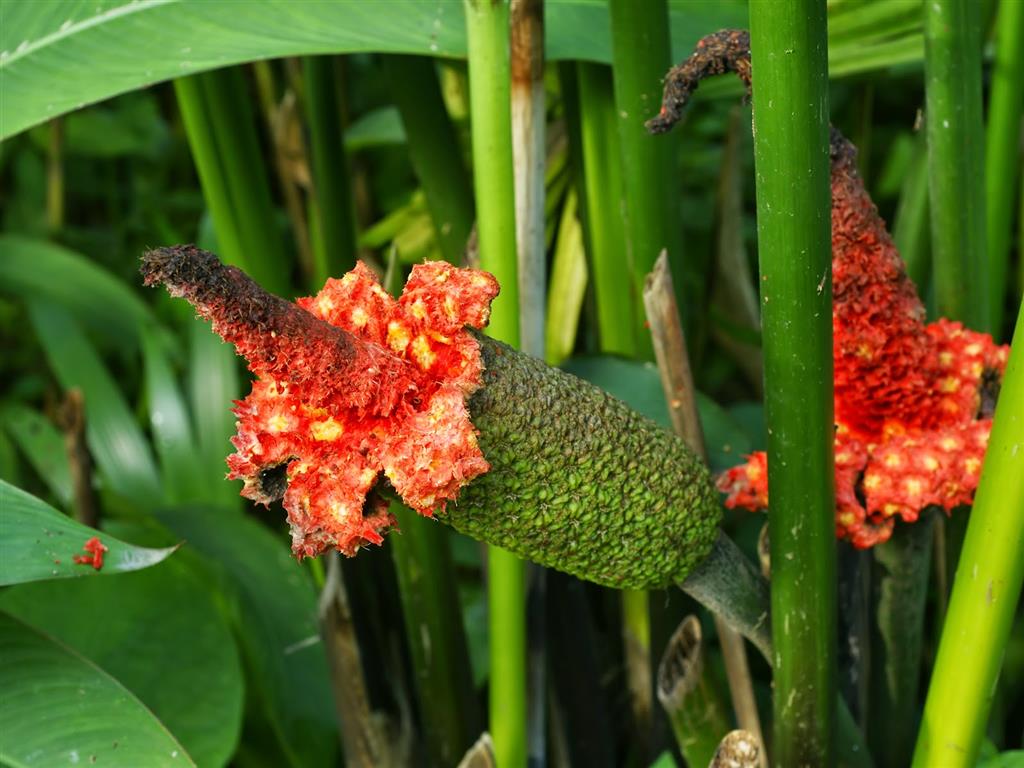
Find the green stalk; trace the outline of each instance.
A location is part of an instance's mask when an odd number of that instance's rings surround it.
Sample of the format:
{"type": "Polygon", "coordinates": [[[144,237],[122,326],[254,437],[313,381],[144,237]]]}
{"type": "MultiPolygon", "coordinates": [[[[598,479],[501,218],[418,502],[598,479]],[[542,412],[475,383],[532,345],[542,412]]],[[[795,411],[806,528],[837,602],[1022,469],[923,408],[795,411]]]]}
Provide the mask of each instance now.
{"type": "Polygon", "coordinates": [[[795,0],[790,3],[752,3],[750,7],[751,49],[758,80],[754,93],[756,182],[768,432],[772,616],[776,764],[785,765],[833,765],[836,692],[836,570],[830,267],[831,263],[826,14],[824,4],[815,0],[795,0]]]}
{"type": "Polygon", "coordinates": [[[918,685],[920,677],[925,604],[928,590],[935,510],[926,510],[915,524],[897,523],[890,541],[874,548],[873,599],[875,618],[871,639],[870,704],[867,711],[869,744],[881,768],[901,768],[909,764],[913,749],[913,732],[906,724],[913,723],[918,711],[918,685]]]}
{"type": "Polygon", "coordinates": [[[907,268],[907,272],[913,282],[923,293],[931,272],[931,255],[929,250],[928,205],[928,178],[927,143],[923,133],[915,137],[912,157],[901,187],[898,205],[895,213],[892,234],[894,243],[907,268]]]}
{"type": "Polygon", "coordinates": [[[404,535],[392,537],[390,544],[399,584],[407,638],[412,658],[419,707],[422,717],[430,765],[455,765],[480,730],[465,636],[462,627],[455,574],[445,528],[431,520],[427,520],[396,502],[392,507],[404,535]]]}
{"type": "Polygon", "coordinates": [[[236,215],[229,190],[227,175],[222,165],[220,154],[200,80],[202,74],[173,81],[179,108],[207,207],[213,220],[219,250],[225,263],[237,266],[247,272],[254,273],[248,254],[241,242],[236,215]]]}
{"type": "Polygon", "coordinates": [[[255,122],[247,92],[247,82],[241,68],[231,68],[202,74],[197,77],[204,98],[221,163],[220,168],[225,175],[231,200],[238,240],[245,249],[249,266],[254,270],[253,276],[270,289],[282,293],[287,292],[288,280],[282,237],[276,225],[277,220],[264,164],[264,154],[259,144],[255,122]]]}
{"type": "MultiPolygon", "coordinates": [[[[617,162],[622,144],[611,72],[601,65],[579,63],[578,74],[587,225],[589,229],[596,301],[599,347],[602,352],[634,357],[653,354],[648,332],[636,320],[637,312],[643,313],[642,301],[636,286],[634,264],[628,256],[627,231],[624,221],[626,198],[625,165],[617,162]],[[640,329],[645,341],[640,341],[640,329]]],[[[648,594],[643,590],[626,589],[621,592],[626,676],[636,728],[642,742],[649,736],[653,704],[650,645],[651,627],[648,594]]]]}
{"type": "Polygon", "coordinates": [[[640,296],[625,288],[631,285],[629,266],[625,257],[625,231],[622,213],[624,202],[621,164],[608,160],[619,156],[619,140],[616,126],[614,97],[610,71],[602,65],[580,62],[577,66],[580,111],[580,127],[583,163],[585,225],[589,234],[589,254],[595,294],[600,348],[603,352],[631,356],[636,352],[637,329],[631,320],[640,302],[640,296]]]}
{"type": "Polygon", "coordinates": [[[308,115],[310,142],[310,159],[314,193],[313,197],[317,212],[316,220],[318,225],[312,239],[315,285],[321,285],[329,277],[342,275],[354,266],[356,259],[356,229],[348,163],[344,147],[340,108],[333,57],[315,56],[304,59],[305,98],[308,115]]]}
{"type": "Polygon", "coordinates": [[[996,27],[996,46],[988,113],[985,166],[986,192],[986,226],[990,288],[990,331],[999,335],[1003,321],[1014,205],[1017,178],[1020,174],[1020,158],[1019,143],[1022,109],[1024,105],[1024,4],[1018,0],[1001,0],[996,27]]]}
{"type": "Polygon", "coordinates": [[[474,211],[472,187],[464,165],[455,130],[445,107],[433,58],[389,55],[382,57],[383,69],[389,83],[391,95],[400,113],[413,168],[423,188],[434,225],[438,242],[447,261],[460,263],[473,223],[474,211]]]}
{"type": "Polygon", "coordinates": [[[929,159],[929,182],[934,275],[938,313],[942,316],[962,321],[975,330],[989,330],[992,314],[990,307],[985,249],[985,202],[981,78],[980,10],[975,0],[930,0],[924,4],[926,48],[926,119],[929,159]]]}
{"type": "Polygon", "coordinates": [[[648,0],[640,4],[629,0],[609,0],[612,36],[615,111],[621,154],[604,158],[610,164],[619,156],[623,167],[626,241],[626,256],[631,273],[633,323],[638,355],[651,360],[653,352],[641,298],[645,276],[650,272],[659,253],[666,248],[674,274],[682,275],[682,235],[679,223],[679,193],[675,177],[674,146],[671,141],[652,141],[645,128],[645,121],[657,112],[661,101],[661,80],[672,65],[667,0],[648,0]]]}
{"type": "MultiPolygon", "coordinates": [[[[481,267],[495,275],[503,291],[493,304],[489,334],[514,346],[519,343],[518,290],[510,95],[509,5],[487,0],[464,0],[467,31],[474,187],[477,204],[477,226],[481,267]]],[[[496,762],[504,768],[520,768],[526,764],[526,681],[525,570],[523,562],[503,548],[489,547],[488,586],[491,672],[490,677],[490,731],[494,740],[496,762]]]]}
{"type": "Polygon", "coordinates": [[[1024,578],[1024,450],[1019,450],[1024,442],[1024,311],[1019,311],[1012,349],[1002,383],[990,439],[960,559],[919,732],[913,766],[975,766],[1024,578]]]}

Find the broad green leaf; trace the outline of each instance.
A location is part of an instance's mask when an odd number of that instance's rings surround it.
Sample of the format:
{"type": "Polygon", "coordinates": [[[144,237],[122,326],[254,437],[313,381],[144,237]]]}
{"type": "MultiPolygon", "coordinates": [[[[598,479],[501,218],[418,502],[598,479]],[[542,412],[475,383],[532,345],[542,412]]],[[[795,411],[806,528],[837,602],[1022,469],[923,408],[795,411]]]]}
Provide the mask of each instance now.
{"type": "Polygon", "coordinates": [[[0,482],[0,586],[43,580],[114,574],[146,568],[162,561],[175,551],[176,547],[157,549],[138,547],[124,542],[81,524],[54,509],[37,498],[1,480],[0,482]],[[98,536],[107,550],[103,555],[103,567],[98,570],[88,564],[73,563],[74,555],[84,555],[83,544],[94,536],[98,536]]]}
{"type": "Polygon", "coordinates": [[[188,388],[190,409],[193,416],[194,432],[203,480],[207,487],[206,498],[228,508],[239,508],[239,485],[225,480],[226,470],[225,457],[234,450],[229,440],[235,433],[235,417],[232,411],[232,402],[243,395],[238,372],[238,360],[232,347],[224,342],[211,331],[209,323],[195,317],[190,324],[190,357],[188,369],[188,388]]]}
{"type": "Polygon", "coordinates": [[[656,760],[651,764],[650,768],[677,768],[677,764],[671,752],[666,751],[660,754],[656,760]]]}
{"type": "Polygon", "coordinates": [[[11,440],[5,432],[0,431],[0,479],[5,480],[13,484],[17,484],[21,482],[21,473],[16,450],[11,440]]]}
{"type": "Polygon", "coordinates": [[[73,490],[64,439],[55,426],[39,412],[20,403],[13,402],[0,407],[0,424],[60,503],[66,507],[70,507],[73,490]]]}
{"type": "Polygon", "coordinates": [[[237,590],[239,620],[238,633],[246,665],[250,668],[256,696],[283,749],[295,767],[332,765],[336,742],[333,698],[329,689],[327,663],[319,637],[317,619],[317,597],[306,571],[291,556],[286,535],[275,536],[260,524],[238,512],[208,507],[178,507],[157,511],[158,518],[177,536],[221,566],[237,590]]]}
{"type": "MultiPolygon", "coordinates": [[[[5,94],[0,110],[0,139],[56,116],[109,97],[177,77],[257,59],[330,53],[369,52],[413,53],[446,57],[465,57],[466,48],[462,0],[395,0],[385,3],[339,0],[320,2],[273,0],[246,3],[241,14],[239,4],[198,0],[63,0],[56,2],[6,2],[0,33],[0,89],[5,94]]],[[[610,62],[610,30],[606,5],[600,0],[552,0],[546,7],[546,55],[549,60],[572,59],[610,62]]],[[[746,25],[746,5],[735,0],[674,0],[671,18],[675,58],[684,58],[700,36],[720,28],[746,25]]]]}
{"type": "MultiPolygon", "coordinates": [[[[241,17],[238,4],[195,0],[56,0],[49,2],[7,2],[4,7],[4,23],[0,25],[0,89],[5,97],[0,104],[0,139],[85,105],[174,78],[252,60],[313,54],[365,52],[405,53],[461,58],[467,53],[462,0],[393,0],[384,4],[354,0],[265,0],[247,3],[241,17]]],[[[863,23],[839,25],[836,43],[829,48],[832,76],[852,74],[921,60],[924,51],[918,23],[909,12],[886,17],[887,10],[863,23]]],[[[606,3],[601,0],[549,0],[545,7],[546,59],[609,62],[611,58],[610,27],[606,3]]],[[[724,27],[747,27],[746,4],[740,0],[669,0],[673,60],[684,60],[700,37],[724,27]]],[[[909,4],[894,0],[881,4],[905,10],[909,4]]],[[[729,85],[732,92],[740,90],[737,83],[729,85]]]]}
{"type": "Polygon", "coordinates": [[[83,392],[86,417],[86,432],[88,445],[106,486],[132,501],[150,504],[161,498],[161,487],[149,447],[120,390],[86,337],[74,320],[66,311],[52,304],[41,302],[29,302],[29,314],[52,369],[65,390],[77,388],[83,392]]]}
{"type": "Polygon", "coordinates": [[[1024,750],[1015,750],[1001,753],[982,759],[978,762],[978,768],[1024,768],[1024,750]]]}
{"type": "Polygon", "coordinates": [[[4,694],[0,699],[0,762],[14,767],[92,764],[120,766],[184,767],[195,765],[183,748],[147,708],[116,680],[87,659],[35,629],[6,614],[0,613],[0,678],[4,684],[4,694]]]}
{"type": "Polygon", "coordinates": [[[0,290],[9,295],[27,300],[45,299],[69,311],[80,321],[114,341],[123,344],[128,340],[136,341],[141,328],[156,325],[152,313],[131,288],[83,255],[44,240],[4,234],[0,239],[0,290]]]}
{"type": "Polygon", "coordinates": [[[361,116],[345,129],[344,141],[345,147],[350,152],[368,148],[392,145],[400,145],[406,142],[405,130],[398,109],[392,105],[370,111],[361,116]]]}
{"type": "MultiPolygon", "coordinates": [[[[643,363],[610,356],[572,358],[563,367],[566,371],[587,380],[622,400],[635,410],[665,427],[670,429],[671,423],[657,367],[651,363],[643,363]]],[[[717,472],[738,463],[740,456],[752,450],[751,440],[741,426],[720,406],[704,394],[697,392],[697,403],[711,469],[717,472]]]]}
{"type": "Polygon", "coordinates": [[[210,484],[203,481],[203,470],[191,426],[190,416],[168,359],[152,333],[143,330],[142,344],[149,418],[155,447],[160,460],[166,497],[170,502],[191,501],[216,501],[204,496],[210,484]]]}
{"type": "Polygon", "coordinates": [[[224,766],[235,750],[241,729],[244,699],[242,670],[234,638],[207,582],[179,556],[157,567],[118,578],[26,584],[5,591],[0,598],[0,609],[47,633],[101,667],[140,699],[177,739],[200,766],[224,766]]]}

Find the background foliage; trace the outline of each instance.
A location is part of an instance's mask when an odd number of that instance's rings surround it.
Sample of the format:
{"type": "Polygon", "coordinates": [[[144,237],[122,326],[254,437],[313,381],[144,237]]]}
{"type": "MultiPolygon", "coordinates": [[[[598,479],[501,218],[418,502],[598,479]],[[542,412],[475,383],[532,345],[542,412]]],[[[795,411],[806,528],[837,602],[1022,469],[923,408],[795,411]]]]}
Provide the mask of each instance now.
{"type": "MultiPolygon", "coordinates": [[[[234,423],[228,404],[247,389],[244,367],[186,308],[138,285],[137,258],[146,247],[198,241],[287,298],[308,295],[361,257],[400,286],[402,271],[424,259],[478,257],[466,244],[474,218],[466,26],[461,2],[266,2],[238,5],[197,0],[5,2],[0,9],[0,451],[3,591],[0,597],[0,759],[14,765],[48,765],[71,749],[131,765],[312,766],[361,763],[351,740],[339,749],[339,716],[377,748],[376,763],[454,765],[486,725],[480,714],[490,676],[484,556],[476,543],[406,514],[402,536],[430,542],[421,549],[386,546],[344,563],[297,563],[289,556],[281,509],[251,508],[222,477],[234,423]],[[319,633],[325,620],[346,637],[364,701],[336,714],[338,685],[319,633]],[[110,550],[100,573],[71,561],[91,532],[98,528],[110,550]],[[327,570],[342,580],[342,620],[318,603],[327,570]],[[72,429],[75,391],[81,394],[84,438],[72,429]],[[431,677],[422,664],[427,657],[453,671],[431,677]]],[[[670,421],[647,341],[637,337],[638,275],[622,271],[624,178],[617,130],[611,14],[602,0],[549,1],[545,8],[547,359],[603,387],[668,428],[670,421]]],[[[709,81],[669,145],[668,206],[684,242],[673,262],[712,469],[722,470],[765,443],[756,283],[753,165],[749,107],[740,106],[736,83],[709,81]]],[[[860,169],[926,300],[932,301],[925,165],[918,116],[924,100],[922,7],[916,0],[834,0],[828,5],[831,118],[860,148],[860,169]]],[[[631,702],[620,596],[550,572],[547,584],[548,725],[540,730],[552,765],[612,766],[684,763],[661,713],[645,725],[631,702]]],[[[1009,200],[1002,265],[1008,280],[992,287],[996,339],[1008,343],[1020,294],[1020,142],[1008,144],[1005,185],[987,194],[1009,200]]],[[[987,754],[1020,747],[1024,731],[1024,635],[1017,621],[988,729],[987,754]]],[[[721,696],[727,690],[721,653],[707,612],[677,592],[653,594],[642,609],[648,623],[647,674],[682,616],[695,612],[704,619],[710,678],[721,696]]],[[[681,60],[704,33],[748,24],[746,2],[677,0],[667,3],[672,59],[681,60]]],[[[1015,0],[984,3],[985,94],[992,91],[997,16],[1015,0]]],[[[754,559],[762,518],[737,513],[724,526],[754,559]]],[[[770,670],[751,654],[754,687],[763,718],[770,716],[770,670]]],[[[939,638],[928,632],[919,672],[927,680],[939,638]]],[[[943,587],[931,586],[929,625],[939,626],[943,587]]]]}

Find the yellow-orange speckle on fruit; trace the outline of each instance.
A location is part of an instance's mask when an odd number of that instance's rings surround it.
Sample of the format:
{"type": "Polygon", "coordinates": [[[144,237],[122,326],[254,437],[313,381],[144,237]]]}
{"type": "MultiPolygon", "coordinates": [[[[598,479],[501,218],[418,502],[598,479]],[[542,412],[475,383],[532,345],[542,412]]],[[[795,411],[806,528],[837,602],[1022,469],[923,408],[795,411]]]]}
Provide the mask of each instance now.
{"type": "Polygon", "coordinates": [[[314,440],[321,441],[331,441],[336,440],[344,433],[344,426],[332,418],[329,418],[325,420],[312,423],[310,427],[310,431],[314,440]]]}

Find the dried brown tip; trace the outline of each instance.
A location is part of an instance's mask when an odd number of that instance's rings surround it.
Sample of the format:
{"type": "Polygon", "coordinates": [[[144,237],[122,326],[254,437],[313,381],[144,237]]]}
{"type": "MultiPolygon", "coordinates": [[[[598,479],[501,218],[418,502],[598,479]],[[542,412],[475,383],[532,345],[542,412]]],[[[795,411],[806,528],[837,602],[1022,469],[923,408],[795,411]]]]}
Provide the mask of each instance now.
{"type": "Polygon", "coordinates": [[[709,35],[701,39],[688,59],[670,70],[665,79],[662,105],[659,114],[645,124],[648,131],[654,135],[669,131],[682,117],[682,111],[701,81],[708,77],[729,72],[735,72],[744,84],[749,98],[751,90],[751,63],[749,34],[746,30],[726,29],[709,35]]]}
{"type": "Polygon", "coordinates": [[[659,700],[666,709],[674,710],[679,708],[688,694],[692,692],[700,682],[703,669],[703,644],[701,624],[697,616],[689,615],[681,623],[669,641],[659,665],[657,677],[657,695],[659,700]]]}

